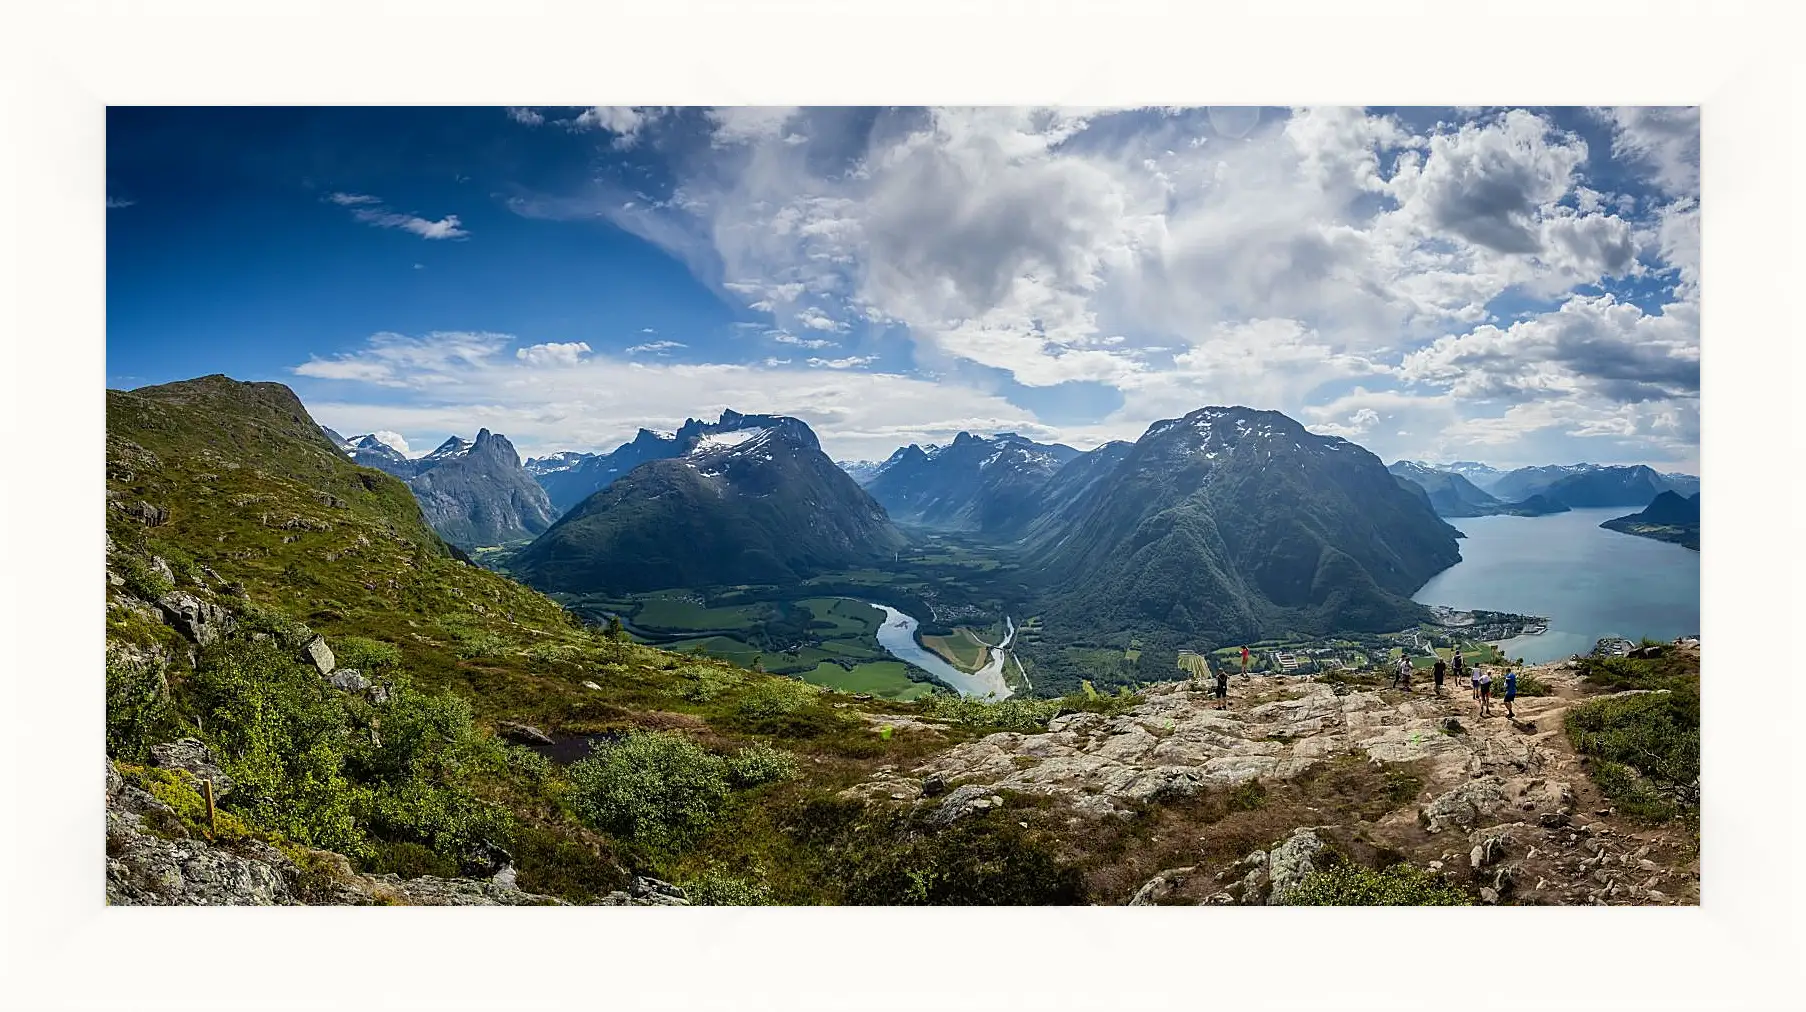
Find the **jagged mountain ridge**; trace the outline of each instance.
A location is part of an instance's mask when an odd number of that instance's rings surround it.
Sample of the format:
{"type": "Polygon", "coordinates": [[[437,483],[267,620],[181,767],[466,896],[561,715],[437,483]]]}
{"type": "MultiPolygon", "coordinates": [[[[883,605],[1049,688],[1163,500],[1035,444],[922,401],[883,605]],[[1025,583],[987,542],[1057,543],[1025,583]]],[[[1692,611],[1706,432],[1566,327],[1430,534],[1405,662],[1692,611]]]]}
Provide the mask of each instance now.
{"type": "Polygon", "coordinates": [[[453,543],[468,546],[499,545],[531,539],[550,527],[555,517],[544,490],[523,468],[517,452],[506,437],[481,428],[472,442],[455,436],[419,462],[419,469],[407,480],[434,529],[453,543]]]}
{"type": "Polygon", "coordinates": [[[555,518],[543,489],[525,469],[507,437],[481,429],[473,442],[453,434],[432,452],[420,458],[410,458],[372,433],[347,439],[327,427],[319,427],[355,464],[380,470],[408,482],[433,528],[448,541],[466,548],[525,541],[544,531],[555,518]]]}
{"type": "Polygon", "coordinates": [[[988,438],[961,431],[949,445],[924,448],[913,444],[898,450],[865,486],[896,520],[938,528],[993,533],[1015,528],[1040,511],[1036,493],[1064,465],[1079,455],[1079,451],[1063,444],[1040,444],[1008,431],[988,438]]]}

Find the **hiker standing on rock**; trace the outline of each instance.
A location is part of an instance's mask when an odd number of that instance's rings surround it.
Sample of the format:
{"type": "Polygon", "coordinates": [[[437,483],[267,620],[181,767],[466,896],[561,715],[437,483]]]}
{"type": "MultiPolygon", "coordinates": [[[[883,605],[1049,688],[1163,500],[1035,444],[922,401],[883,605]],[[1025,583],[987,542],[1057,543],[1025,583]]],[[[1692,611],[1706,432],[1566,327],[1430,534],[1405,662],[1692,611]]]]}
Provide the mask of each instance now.
{"type": "Polygon", "coordinates": [[[1515,720],[1513,703],[1517,694],[1517,675],[1516,670],[1508,667],[1505,678],[1503,698],[1508,718],[1515,720]]]}
{"type": "Polygon", "coordinates": [[[1477,668],[1477,676],[1478,694],[1480,702],[1480,717],[1488,717],[1492,715],[1490,707],[1492,677],[1489,670],[1482,668],[1477,668]]]}
{"type": "Polygon", "coordinates": [[[1481,681],[1482,668],[1477,664],[1470,669],[1470,680],[1473,696],[1476,701],[1480,699],[1481,681]]]}
{"type": "Polygon", "coordinates": [[[1447,668],[1446,662],[1439,655],[1433,666],[1434,692],[1438,695],[1442,694],[1447,668]]]}
{"type": "Polygon", "coordinates": [[[1216,673],[1216,683],[1215,687],[1216,709],[1227,709],[1227,695],[1229,680],[1229,675],[1226,669],[1218,669],[1216,673]]]}
{"type": "Polygon", "coordinates": [[[1457,684],[1465,678],[1466,674],[1464,657],[1458,646],[1453,650],[1452,667],[1452,674],[1454,679],[1457,684]]]}
{"type": "Polygon", "coordinates": [[[1405,654],[1401,654],[1397,667],[1394,685],[1403,688],[1405,692],[1410,692],[1410,680],[1413,666],[1410,657],[1405,654]]]}

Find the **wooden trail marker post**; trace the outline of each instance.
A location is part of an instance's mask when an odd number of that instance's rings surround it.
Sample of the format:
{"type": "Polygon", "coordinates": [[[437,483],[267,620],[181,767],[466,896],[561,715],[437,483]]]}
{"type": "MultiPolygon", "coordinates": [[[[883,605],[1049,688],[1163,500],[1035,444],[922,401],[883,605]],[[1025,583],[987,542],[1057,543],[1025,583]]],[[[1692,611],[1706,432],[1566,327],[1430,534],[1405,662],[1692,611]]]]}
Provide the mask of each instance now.
{"type": "Polygon", "coordinates": [[[203,796],[205,801],[209,832],[215,834],[217,833],[215,813],[215,802],[213,784],[210,778],[202,779],[203,796]]]}

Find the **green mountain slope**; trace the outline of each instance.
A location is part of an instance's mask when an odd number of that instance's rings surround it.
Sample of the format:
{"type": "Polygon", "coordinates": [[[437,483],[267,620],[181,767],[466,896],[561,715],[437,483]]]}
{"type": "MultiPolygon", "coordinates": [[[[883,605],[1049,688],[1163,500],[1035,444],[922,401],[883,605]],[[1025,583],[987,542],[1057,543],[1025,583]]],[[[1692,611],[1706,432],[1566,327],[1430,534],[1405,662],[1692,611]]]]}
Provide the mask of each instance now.
{"type": "MultiPolygon", "coordinates": [[[[793,680],[639,646],[579,624],[547,597],[465,561],[430,530],[401,480],[351,463],[285,387],[212,378],[107,394],[107,705],[109,902],[593,902],[657,902],[634,879],[650,874],[687,889],[692,902],[909,902],[907,867],[933,876],[935,902],[1082,902],[1075,875],[1011,819],[946,828],[885,816],[873,821],[837,793],[874,772],[990,729],[987,721],[879,735],[885,712],[930,713],[929,708],[833,695],[793,680]],[[210,824],[199,791],[201,774],[215,784],[219,815],[210,824]],[[553,743],[523,748],[543,730],[553,743]],[[580,761],[589,735],[600,748],[580,761]]],[[[1032,711],[1043,723],[1059,704],[1032,711]]]]}
{"type": "Polygon", "coordinates": [[[511,561],[510,570],[535,587],[559,592],[640,591],[667,588],[791,582],[825,571],[890,558],[905,542],[877,503],[822,452],[812,432],[797,419],[729,414],[719,423],[699,429],[683,457],[644,462],[579,504],[511,561]]]}
{"type": "MultiPolygon", "coordinates": [[[[1169,652],[1296,632],[1397,629],[1423,619],[1426,611],[1408,599],[1430,576],[1459,560],[1454,529],[1435,516],[1425,499],[1406,491],[1372,454],[1345,440],[1313,435],[1284,415],[1241,408],[1207,408],[1153,425],[1116,468],[1079,502],[1073,523],[1046,527],[1029,539],[1027,570],[1050,591],[1043,596],[1049,645],[1072,641],[1058,632],[1069,628],[1097,638],[1135,634],[1158,655],[1149,670],[1170,670],[1169,652]]],[[[1043,649],[1038,660],[1064,685],[1067,663],[1054,650],[1043,649]]]]}

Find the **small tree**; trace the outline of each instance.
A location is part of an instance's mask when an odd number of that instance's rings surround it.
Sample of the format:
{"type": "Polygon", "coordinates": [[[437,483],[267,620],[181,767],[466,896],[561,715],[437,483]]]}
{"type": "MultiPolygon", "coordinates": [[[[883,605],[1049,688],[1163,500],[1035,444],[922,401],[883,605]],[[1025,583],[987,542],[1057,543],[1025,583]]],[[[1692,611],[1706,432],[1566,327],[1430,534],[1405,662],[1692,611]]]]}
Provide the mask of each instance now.
{"type": "Polygon", "coordinates": [[[611,656],[618,661],[625,653],[627,641],[627,634],[618,615],[610,615],[604,634],[605,638],[609,644],[611,656]]]}

